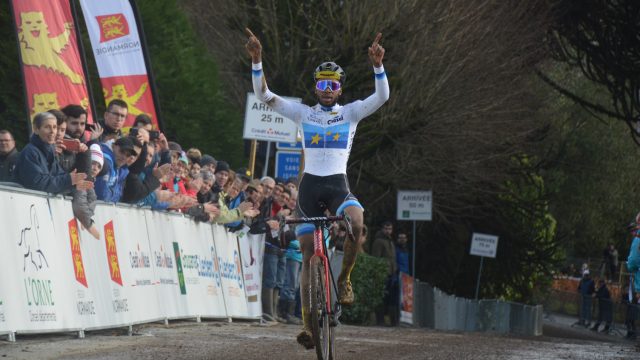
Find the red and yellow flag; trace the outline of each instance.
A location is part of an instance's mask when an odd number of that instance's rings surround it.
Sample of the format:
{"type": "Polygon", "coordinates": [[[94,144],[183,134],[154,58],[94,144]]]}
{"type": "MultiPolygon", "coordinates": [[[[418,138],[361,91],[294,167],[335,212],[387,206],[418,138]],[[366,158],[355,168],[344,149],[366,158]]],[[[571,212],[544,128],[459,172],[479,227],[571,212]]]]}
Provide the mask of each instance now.
{"type": "Polygon", "coordinates": [[[69,104],[80,104],[91,114],[87,89],[70,4],[69,0],[12,0],[16,27],[20,49],[20,57],[24,75],[27,100],[31,119],[37,113],[53,109],[59,109],[69,104]]]}

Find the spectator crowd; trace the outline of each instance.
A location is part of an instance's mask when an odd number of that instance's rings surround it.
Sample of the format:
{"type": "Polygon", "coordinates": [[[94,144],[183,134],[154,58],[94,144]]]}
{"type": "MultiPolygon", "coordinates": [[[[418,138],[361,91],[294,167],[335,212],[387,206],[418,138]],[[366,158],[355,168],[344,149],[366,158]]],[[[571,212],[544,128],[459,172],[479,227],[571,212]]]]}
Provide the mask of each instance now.
{"type": "MultiPolygon", "coordinates": [[[[138,115],[130,129],[123,128],[129,107],[125,101],[115,99],[108,104],[102,120],[89,125],[86,110],[79,104],[36,114],[33,118],[32,134],[27,145],[19,152],[12,134],[5,130],[0,130],[0,183],[55,194],[71,196],[73,212],[83,228],[97,238],[102,235],[94,223],[93,216],[97,201],[148,206],[155,210],[178,211],[192,216],[195,221],[222,224],[231,231],[246,229],[252,234],[265,234],[265,251],[263,267],[262,298],[264,320],[300,324],[299,278],[302,264],[302,253],[293,228],[283,224],[282,220],[293,215],[297,200],[297,178],[283,179],[267,177],[253,180],[251,174],[245,167],[233,171],[227,163],[192,147],[185,151],[180,144],[168,140],[164,134],[154,129],[151,118],[144,114],[138,115]]],[[[386,258],[389,268],[384,311],[389,312],[392,326],[397,324],[398,271],[409,272],[405,233],[398,234],[398,242],[392,241],[392,223],[385,223],[373,244],[372,255],[386,258]]],[[[328,231],[328,245],[332,251],[342,251],[347,237],[345,225],[336,225],[328,231]]],[[[363,237],[367,236],[365,227],[363,237]]]]}

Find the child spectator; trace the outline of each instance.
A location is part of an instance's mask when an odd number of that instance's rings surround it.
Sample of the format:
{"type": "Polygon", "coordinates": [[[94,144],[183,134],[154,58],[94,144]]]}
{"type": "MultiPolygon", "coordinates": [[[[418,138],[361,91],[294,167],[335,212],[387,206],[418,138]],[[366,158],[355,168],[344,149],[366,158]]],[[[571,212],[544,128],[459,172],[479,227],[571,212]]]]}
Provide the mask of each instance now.
{"type": "MultiPolygon", "coordinates": [[[[92,218],[95,210],[97,198],[95,191],[93,189],[83,190],[73,189],[72,194],[73,198],[72,203],[72,207],[74,215],[80,222],[83,228],[87,229],[96,239],[100,239],[100,234],[92,218]]],[[[91,178],[95,179],[102,169],[104,161],[104,157],[100,145],[96,144],[90,145],[91,159],[91,178]]]]}

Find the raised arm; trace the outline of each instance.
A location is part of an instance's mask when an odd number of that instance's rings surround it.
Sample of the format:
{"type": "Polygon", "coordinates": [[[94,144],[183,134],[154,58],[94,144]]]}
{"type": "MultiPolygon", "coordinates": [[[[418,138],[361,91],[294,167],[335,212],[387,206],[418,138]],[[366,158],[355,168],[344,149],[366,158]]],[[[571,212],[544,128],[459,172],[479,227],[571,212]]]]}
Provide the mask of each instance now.
{"type": "Polygon", "coordinates": [[[245,46],[252,60],[252,81],[254,92],[259,100],[270,106],[273,110],[286,117],[293,120],[297,123],[300,122],[297,115],[303,105],[290,101],[284,99],[271,92],[268,88],[262,67],[262,45],[256,36],[252,33],[250,29],[245,28],[246,35],[248,36],[248,40],[245,46]]]}
{"type": "Polygon", "coordinates": [[[388,100],[390,92],[387,77],[382,62],[386,50],[379,44],[382,34],[379,32],[368,50],[368,54],[372,64],[375,76],[375,91],[376,92],[359,103],[358,114],[357,118],[359,120],[368,116],[375,112],[379,108],[388,100]]]}

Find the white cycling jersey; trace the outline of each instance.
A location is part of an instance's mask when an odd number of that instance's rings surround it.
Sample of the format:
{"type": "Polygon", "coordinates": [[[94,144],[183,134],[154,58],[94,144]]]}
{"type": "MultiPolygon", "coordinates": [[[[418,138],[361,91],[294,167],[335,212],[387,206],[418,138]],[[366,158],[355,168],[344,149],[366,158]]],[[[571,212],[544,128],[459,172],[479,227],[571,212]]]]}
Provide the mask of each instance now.
{"type": "Polygon", "coordinates": [[[390,91],[384,67],[374,68],[375,78],[375,93],[363,100],[358,100],[343,106],[337,104],[332,107],[326,107],[319,104],[312,107],[300,103],[289,101],[269,91],[262,70],[262,63],[252,65],[253,73],[252,79],[254,91],[258,99],[266,103],[276,112],[294,121],[303,134],[302,144],[304,149],[305,159],[304,172],[318,176],[326,176],[338,174],[346,174],[347,164],[357,126],[360,120],[372,114],[388,100],[390,91]]]}

